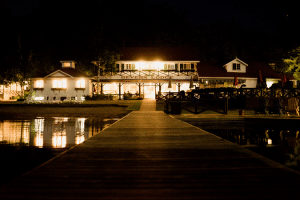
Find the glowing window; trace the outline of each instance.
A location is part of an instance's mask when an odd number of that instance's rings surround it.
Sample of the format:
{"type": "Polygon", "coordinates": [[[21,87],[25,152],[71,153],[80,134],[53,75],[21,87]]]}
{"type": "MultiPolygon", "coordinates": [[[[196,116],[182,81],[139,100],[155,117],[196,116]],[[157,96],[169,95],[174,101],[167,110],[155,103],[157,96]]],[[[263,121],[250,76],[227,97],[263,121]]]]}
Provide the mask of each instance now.
{"type": "Polygon", "coordinates": [[[135,70],[135,64],[125,64],[124,66],[124,70],[135,70]]]}
{"type": "Polygon", "coordinates": [[[36,80],[35,83],[34,87],[37,88],[44,88],[44,81],[42,80],[36,80]]]}
{"type": "Polygon", "coordinates": [[[76,88],[85,88],[85,80],[83,79],[79,79],[81,80],[76,80],[76,88]]]}
{"type": "Polygon", "coordinates": [[[61,79],[63,80],[53,80],[53,84],[52,87],[55,88],[67,88],[67,83],[66,79],[61,79]]]}
{"type": "Polygon", "coordinates": [[[175,70],[175,64],[169,64],[171,63],[167,64],[164,64],[164,69],[167,70],[175,70]]]}

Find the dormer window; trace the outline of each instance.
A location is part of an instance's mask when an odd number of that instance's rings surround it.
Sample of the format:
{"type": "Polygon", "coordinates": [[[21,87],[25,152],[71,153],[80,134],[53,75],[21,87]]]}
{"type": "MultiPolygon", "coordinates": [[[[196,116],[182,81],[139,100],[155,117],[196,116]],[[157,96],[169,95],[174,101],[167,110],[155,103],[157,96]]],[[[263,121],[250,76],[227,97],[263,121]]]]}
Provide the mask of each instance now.
{"type": "Polygon", "coordinates": [[[233,70],[240,70],[241,68],[240,69],[240,64],[234,63],[233,62],[232,69],[233,70]]]}
{"type": "Polygon", "coordinates": [[[62,64],[62,68],[75,68],[75,63],[77,62],[73,61],[60,61],[62,64]]]}

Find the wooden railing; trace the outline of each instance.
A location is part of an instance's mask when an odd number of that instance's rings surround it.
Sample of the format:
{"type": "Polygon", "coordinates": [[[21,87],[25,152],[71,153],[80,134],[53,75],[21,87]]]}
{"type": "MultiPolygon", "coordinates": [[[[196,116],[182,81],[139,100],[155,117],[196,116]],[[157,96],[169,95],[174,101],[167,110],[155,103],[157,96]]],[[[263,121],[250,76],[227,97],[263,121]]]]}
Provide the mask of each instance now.
{"type": "Polygon", "coordinates": [[[199,97],[212,99],[229,98],[234,98],[243,96],[244,97],[295,97],[299,97],[300,95],[300,88],[283,89],[263,88],[238,88],[240,89],[232,88],[217,88],[213,89],[207,89],[193,90],[190,95],[191,95],[191,98],[199,98],[199,97]]]}
{"type": "Polygon", "coordinates": [[[155,70],[143,70],[139,71],[135,70],[124,70],[126,71],[117,72],[111,73],[113,72],[104,72],[100,75],[103,76],[196,76],[198,75],[196,71],[192,70],[177,71],[171,70],[163,70],[159,71],[155,70]]]}

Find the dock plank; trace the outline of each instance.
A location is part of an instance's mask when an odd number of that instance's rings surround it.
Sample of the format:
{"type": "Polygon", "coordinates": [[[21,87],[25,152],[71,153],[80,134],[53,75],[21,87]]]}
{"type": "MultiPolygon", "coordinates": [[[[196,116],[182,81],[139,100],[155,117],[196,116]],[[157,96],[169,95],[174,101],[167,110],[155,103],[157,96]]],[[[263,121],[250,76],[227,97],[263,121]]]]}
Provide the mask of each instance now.
{"type": "Polygon", "coordinates": [[[299,199],[300,174],[270,160],[212,134],[169,116],[161,112],[153,111],[149,112],[132,112],[117,122],[81,144],[0,188],[0,199],[112,199],[252,199],[299,199]]]}

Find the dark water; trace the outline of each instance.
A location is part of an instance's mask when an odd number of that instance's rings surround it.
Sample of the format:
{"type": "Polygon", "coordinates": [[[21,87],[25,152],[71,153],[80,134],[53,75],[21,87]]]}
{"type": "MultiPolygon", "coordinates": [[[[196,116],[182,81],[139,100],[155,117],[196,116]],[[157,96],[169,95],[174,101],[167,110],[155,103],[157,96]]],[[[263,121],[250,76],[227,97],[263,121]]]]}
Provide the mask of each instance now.
{"type": "Polygon", "coordinates": [[[296,170],[300,171],[300,133],[299,135],[300,127],[296,124],[299,124],[296,120],[294,124],[278,123],[279,122],[273,123],[264,121],[258,122],[237,121],[231,120],[222,121],[218,120],[206,120],[202,121],[190,119],[189,120],[181,119],[187,122],[198,127],[216,135],[250,150],[262,155],[286,166],[296,170]]]}
{"type": "Polygon", "coordinates": [[[9,119],[11,120],[0,120],[0,160],[1,158],[0,171],[1,174],[0,185],[36,167],[73,146],[81,143],[91,137],[118,120],[118,118],[107,119],[85,118],[65,118],[61,117],[45,118],[40,118],[17,120],[9,119]]]}

